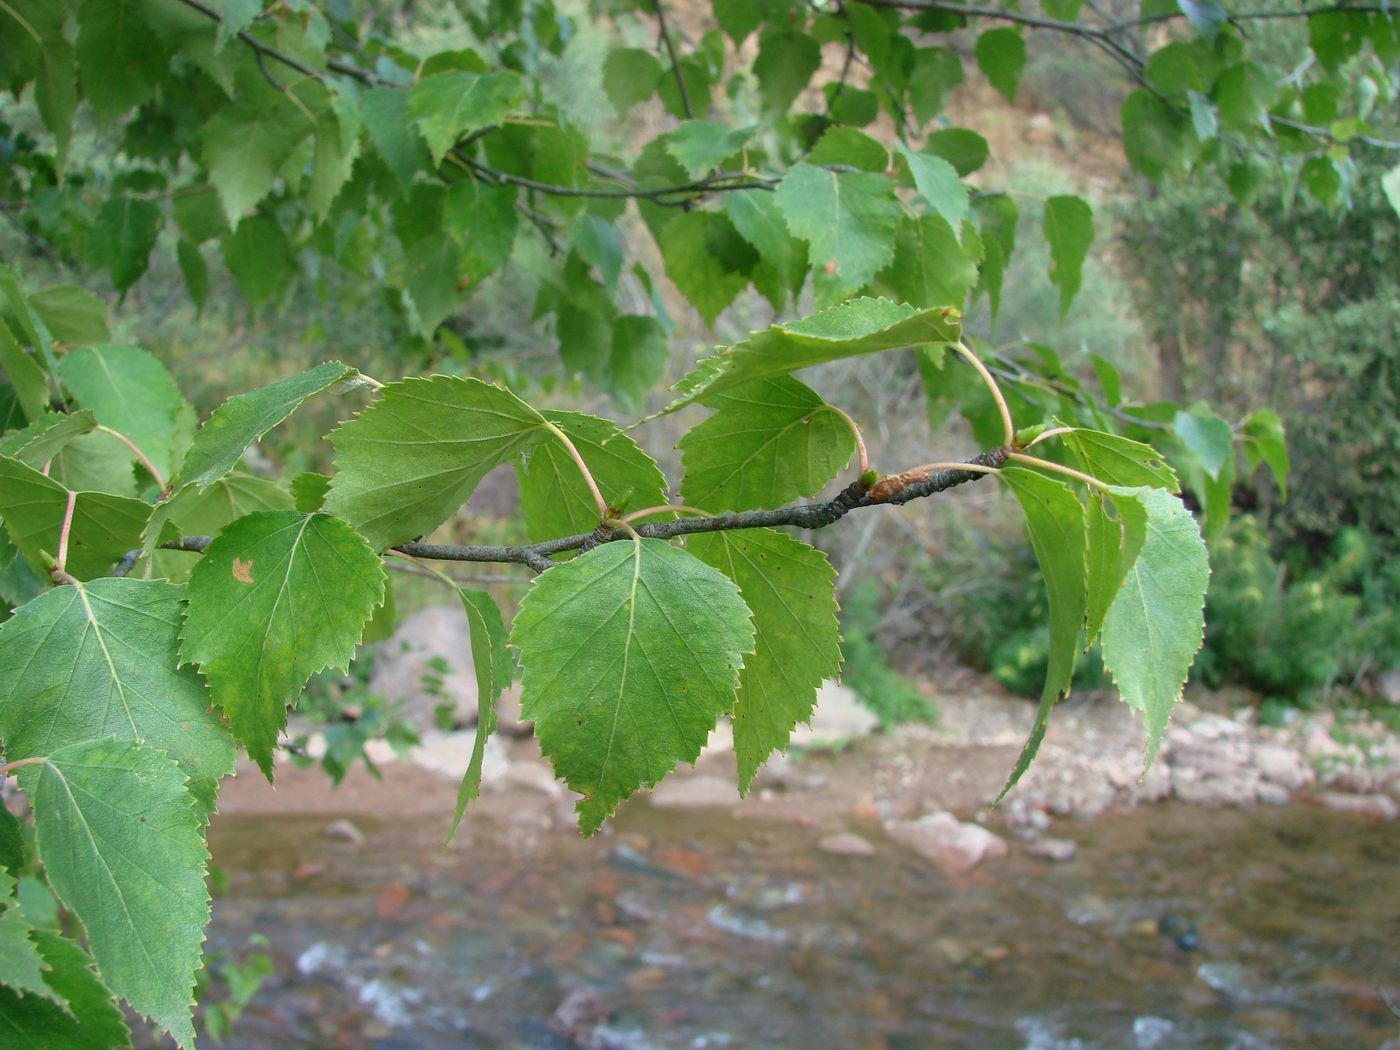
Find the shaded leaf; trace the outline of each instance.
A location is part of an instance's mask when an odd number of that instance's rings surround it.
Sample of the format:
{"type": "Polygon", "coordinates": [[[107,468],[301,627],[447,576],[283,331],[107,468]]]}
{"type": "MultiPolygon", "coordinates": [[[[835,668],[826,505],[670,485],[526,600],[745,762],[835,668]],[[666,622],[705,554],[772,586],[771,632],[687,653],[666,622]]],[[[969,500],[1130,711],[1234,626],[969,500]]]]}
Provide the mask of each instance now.
{"type": "MultiPolygon", "coordinates": [[[[76,494],[70,530],[66,566],[67,572],[81,580],[106,575],[126,551],[139,547],[139,538],[152,508],[138,499],[84,490],[76,494]]],[[[70,489],[15,459],[0,455],[0,511],[11,538],[37,573],[46,571],[41,551],[56,556],[70,489]]]]}
{"type": "Polygon", "coordinates": [[[906,160],[918,192],[935,212],[944,219],[952,230],[957,231],[969,210],[969,195],[955,168],[942,157],[916,153],[902,142],[897,142],[895,147],[906,160]]]}
{"type": "Polygon", "coordinates": [[[510,683],[513,671],[507,644],[507,632],[498,607],[486,591],[458,587],[458,593],[468,618],[471,651],[477,687],[478,715],[471,756],[457,795],[453,819],[448,835],[449,842],[454,835],[469,804],[478,797],[486,742],[497,726],[496,702],[504,688],[510,683]]]}
{"type": "Polygon", "coordinates": [[[979,68],[995,88],[1010,102],[1014,104],[1016,89],[1026,61],[1025,43],[1018,31],[1008,26],[985,31],[978,36],[974,49],[975,55],[979,68]]]}
{"type": "Polygon", "coordinates": [[[338,362],[332,361],[318,365],[299,374],[231,397],[218,407],[199,429],[184,459],[178,480],[180,484],[207,484],[221,477],[234,467],[248,447],[289,416],[309,397],[359,373],[338,362]]]}
{"type": "Polygon", "coordinates": [[[1049,661],[1035,722],[1001,797],[1014,786],[1028,767],[1042,742],[1053,706],[1069,694],[1087,606],[1085,550],[1087,542],[1083,505],[1067,484],[1037,472],[1017,467],[1006,467],[997,476],[1012,490],[1023,512],[1032,546],[1045,580],[1049,623],[1049,661]]]}
{"type": "Polygon", "coordinates": [[[701,120],[687,120],[666,135],[665,140],[666,149],[673,156],[692,179],[697,179],[711,171],[722,162],[740,152],[756,130],[754,127],[734,128],[727,125],[701,120]]]}
{"type": "Polygon", "coordinates": [[[61,1007],[42,998],[15,995],[9,988],[0,986],[0,1030],[6,1031],[16,1050],[89,1050],[130,1046],[130,1034],[121,1011],[93,970],[89,955],[75,943],[50,930],[36,930],[32,936],[47,967],[46,982],[66,1006],[61,1007]]]}
{"type": "Polygon", "coordinates": [[[1271,409],[1259,409],[1245,419],[1242,429],[1245,436],[1244,448],[1250,472],[1256,469],[1261,461],[1267,463],[1275,478],[1282,498],[1287,499],[1287,481],[1289,470],[1289,459],[1283,423],[1277,413],[1271,409]]]}
{"type": "Polygon", "coordinates": [[[522,100],[524,87],[518,74],[508,71],[484,75],[458,70],[426,76],[411,89],[408,110],[427,143],[435,164],[441,164],[446,153],[464,136],[499,123],[522,100]]]}
{"type": "Polygon", "coordinates": [[[1185,446],[1199,461],[1202,468],[1212,480],[1218,480],[1221,471],[1229,458],[1232,447],[1233,434],[1229,424],[1202,406],[1198,406],[1177,412],[1172,424],[1172,430],[1181,440],[1185,446]]]}
{"type": "Polygon", "coordinates": [[[33,293],[29,297],[32,308],[40,315],[55,341],[68,346],[80,346],[104,342],[108,339],[107,308],[103,301],[85,289],[70,285],[58,285],[33,293]]]}
{"type": "Polygon", "coordinates": [[[155,245],[162,219],[160,208],[153,202],[124,195],[109,198],[99,209],[92,235],[91,247],[95,257],[101,260],[118,292],[126,292],[146,271],[150,252],[155,245]]]}
{"type": "Polygon", "coordinates": [[[161,473],[163,479],[169,478],[173,467],[177,415],[186,402],[165,366],[147,351],[132,347],[102,345],[69,351],[60,360],[60,379],[76,402],[93,413],[98,422],[120,433],[133,442],[161,473]]]}
{"type": "Polygon", "coordinates": [[[1140,554],[1146,538],[1146,513],[1136,500],[1113,500],[1096,493],[1091,493],[1085,509],[1086,531],[1087,601],[1085,622],[1086,640],[1091,644],[1100,633],[1105,615],[1115,599],[1128,573],[1140,554]],[[1110,504],[1114,515],[1108,514],[1110,504]]]}
{"type": "Polygon", "coordinates": [[[774,750],[785,750],[794,726],[811,718],[821,680],[837,675],[842,658],[834,592],[835,574],[824,553],[783,534],[768,529],[694,535],[687,548],[701,560],[724,573],[738,585],[742,599],[752,612],[756,633],[754,654],[746,656],[732,715],[740,794],[746,794],[759,767],[774,750]]]}
{"type": "Polygon", "coordinates": [[[1080,286],[1083,265],[1094,236],[1092,209],[1081,197],[1067,195],[1051,197],[1046,203],[1044,213],[1044,231],[1051,251],[1050,281],[1060,289],[1060,311],[1063,318],[1080,286]]]}
{"type": "Polygon", "coordinates": [[[790,376],[774,376],[736,387],[704,400],[716,412],[684,435],[678,443],[685,472],[680,492],[684,503],[715,513],[777,507],[798,496],[813,496],[849,462],[855,450],[854,436],[845,420],[810,388],[790,376]]]}
{"type": "Polygon", "coordinates": [[[867,172],[837,173],[800,163],[789,170],[776,191],[776,201],[791,232],[808,242],[810,263],[819,271],[814,279],[836,297],[858,290],[888,263],[893,253],[893,239],[902,211],[889,180],[882,175],[867,172]]]}
{"type": "Polygon", "coordinates": [[[712,326],[719,315],[749,283],[749,276],[758,259],[757,253],[739,234],[726,216],[716,212],[692,211],[678,216],[666,225],[659,242],[667,275],[708,324],[712,326]]]}
{"type": "Polygon", "coordinates": [[[559,776],[585,797],[577,806],[582,833],[594,834],[618,803],[642,786],[653,786],[680,761],[694,761],[721,713],[732,707],[744,654],[753,650],[754,632],[749,613],[732,582],[691,555],[660,540],[609,542],[537,576],[516,617],[509,640],[522,654],[522,716],[534,722],[536,736],[559,776]]]}
{"type": "Polygon", "coordinates": [[[325,505],[327,511],[355,525],[377,551],[431,531],[457,510],[488,471],[544,436],[543,417],[509,392],[476,379],[437,376],[429,379],[412,378],[384,386],[376,403],[332,433],[336,470],[325,505]]]}
{"type": "MultiPolygon", "coordinates": [[[[611,421],[570,411],[546,411],[543,416],[566,433],[583,457],[605,501],[618,513],[666,503],[666,480],[653,460],[611,421]]],[[[551,436],[523,451],[515,462],[521,505],[530,539],[534,541],[589,532],[599,524],[599,512],[579,470],[560,440],[551,436]]]]}

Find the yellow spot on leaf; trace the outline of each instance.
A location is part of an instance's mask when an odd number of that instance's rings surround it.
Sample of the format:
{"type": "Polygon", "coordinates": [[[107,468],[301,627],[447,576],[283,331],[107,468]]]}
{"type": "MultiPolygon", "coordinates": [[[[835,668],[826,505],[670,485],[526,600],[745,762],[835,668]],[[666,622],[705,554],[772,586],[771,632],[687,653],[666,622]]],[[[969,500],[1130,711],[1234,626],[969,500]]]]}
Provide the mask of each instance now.
{"type": "Polygon", "coordinates": [[[251,569],[254,561],[250,559],[246,562],[239,558],[235,557],[232,563],[231,572],[234,579],[242,583],[251,584],[254,582],[251,576],[251,569]]]}

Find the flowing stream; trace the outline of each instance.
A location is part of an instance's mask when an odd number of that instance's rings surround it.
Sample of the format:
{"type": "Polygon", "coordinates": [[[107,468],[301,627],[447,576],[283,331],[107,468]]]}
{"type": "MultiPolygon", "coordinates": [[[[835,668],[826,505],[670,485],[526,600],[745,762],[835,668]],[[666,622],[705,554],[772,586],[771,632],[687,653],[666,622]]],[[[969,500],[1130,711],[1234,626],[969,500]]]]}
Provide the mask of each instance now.
{"type": "Polygon", "coordinates": [[[852,825],[878,847],[875,857],[830,856],[816,849],[817,833],[799,826],[734,818],[722,810],[664,812],[633,804],[611,832],[586,842],[563,832],[521,830],[469,817],[456,843],[443,850],[446,821],[354,819],[368,839],[360,846],[323,837],[328,818],[219,818],[211,842],[228,887],[216,903],[209,947],[241,957],[253,933],[265,935],[276,969],[224,1045],[236,1048],[661,1048],[764,1047],[843,1048],[1219,1048],[1400,1046],[1400,827],[1299,807],[1217,812],[1170,804],[1052,830],[1079,843],[1076,858],[1060,865],[1032,859],[1013,843],[1011,855],[955,880],[883,839],[877,828],[852,825]]]}

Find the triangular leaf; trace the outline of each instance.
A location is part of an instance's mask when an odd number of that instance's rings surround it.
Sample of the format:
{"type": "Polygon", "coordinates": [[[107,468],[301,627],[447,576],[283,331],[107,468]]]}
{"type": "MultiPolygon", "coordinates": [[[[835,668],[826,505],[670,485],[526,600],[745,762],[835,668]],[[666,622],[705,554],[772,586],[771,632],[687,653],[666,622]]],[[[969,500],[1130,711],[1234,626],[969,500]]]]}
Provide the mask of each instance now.
{"type": "Polygon", "coordinates": [[[1176,474],[1158,451],[1149,445],[1109,433],[1084,429],[1076,429],[1063,435],[1062,439],[1075,458],[1081,471],[1109,484],[1130,487],[1138,486],[1163,487],[1175,492],[1180,490],[1176,474]]]}
{"type": "Polygon", "coordinates": [[[776,201],[791,232],[809,243],[809,256],[818,273],[814,279],[831,299],[839,299],[863,287],[888,263],[893,253],[893,238],[903,211],[890,182],[884,175],[866,172],[838,173],[800,163],[789,170],[776,191],[776,201]]]}
{"type": "Polygon", "coordinates": [[[691,211],[673,218],[662,232],[659,242],[667,275],[709,326],[713,324],[719,315],[749,283],[750,275],[759,257],[726,216],[717,212],[691,211]]]}
{"type": "Polygon", "coordinates": [[[60,378],[77,403],[92,411],[98,422],[120,433],[133,442],[161,473],[163,479],[168,479],[172,470],[177,416],[185,401],[169,372],[161,362],[148,352],[134,347],[105,345],[68,351],[60,360],[60,378]]]}
{"type": "Polygon", "coordinates": [[[42,369],[34,357],[25,351],[7,323],[0,318],[0,365],[14,389],[21,408],[28,419],[35,420],[48,409],[49,401],[48,383],[42,369]]]}
{"type": "Polygon", "coordinates": [[[83,584],[52,589],[16,611],[12,618],[0,625],[0,732],[9,758],[41,757],[65,746],[99,737],[113,736],[154,746],[179,763],[190,779],[189,790],[207,811],[212,807],[218,780],[233,769],[234,750],[227,730],[209,710],[209,694],[201,678],[191,669],[178,670],[176,657],[184,588],[164,582],[105,578],[83,584]]]}
{"type": "Polygon", "coordinates": [[[1024,40],[1015,28],[1003,27],[985,31],[979,35],[974,47],[975,55],[979,68],[991,83],[1008,101],[1014,104],[1016,89],[1026,61],[1026,49],[1024,40]]]}
{"type": "Polygon", "coordinates": [[[1196,521],[1179,499],[1160,489],[1114,488],[1111,494],[1120,511],[1125,500],[1137,501],[1146,515],[1146,539],[1105,618],[1101,637],[1104,662],[1129,707],[1144,714],[1147,734],[1146,763],[1150,766],[1195,656],[1204,638],[1203,608],[1209,573],[1207,552],[1196,521]]]}
{"type": "Polygon", "coordinates": [[[427,142],[435,164],[441,164],[446,153],[464,136],[499,123],[520,101],[523,95],[523,86],[518,74],[508,71],[483,75],[459,70],[455,70],[425,77],[411,89],[408,109],[427,142]]]}
{"type": "Polygon", "coordinates": [[[953,231],[958,231],[969,210],[969,192],[953,165],[941,157],[915,152],[902,142],[897,142],[895,147],[905,159],[918,192],[933,211],[943,218],[953,231]]]}
{"type": "Polygon", "coordinates": [[[690,120],[684,122],[665,136],[666,149],[681,165],[692,179],[697,179],[709,172],[722,162],[739,152],[753,135],[755,127],[734,128],[724,124],[701,120],[690,120]]]}
{"type": "MultiPolygon", "coordinates": [[[[562,443],[552,437],[525,450],[516,460],[516,472],[527,531],[532,542],[592,531],[599,523],[599,512],[581,473],[562,443]]],[[[666,503],[666,480],[653,460],[611,421],[575,412],[549,411],[542,414],[566,433],[585,460],[604,499],[617,513],[666,503]]]]}
{"type": "Polygon", "coordinates": [[[89,1050],[130,1046],[130,1034],[121,1010],[93,970],[89,955],[75,943],[50,930],[36,930],[32,936],[47,967],[46,983],[65,1005],[61,1007],[43,998],[16,995],[8,988],[0,986],[0,1029],[13,1038],[16,1050],[89,1050]]]}
{"type": "Polygon", "coordinates": [[[158,750],[128,741],[92,740],[50,752],[41,766],[21,770],[19,781],[33,805],[38,853],[54,891],[82,924],[104,982],[141,1014],[154,1020],[184,1048],[194,1047],[192,1012],[195,972],[201,962],[204,928],[209,918],[209,900],[204,880],[208,854],[202,832],[202,820],[186,789],[184,770],[158,750]]]}
{"type": "Polygon", "coordinates": [[[516,615],[510,641],[522,653],[522,716],[534,722],[541,748],[570,787],[586,796],[577,806],[582,833],[593,834],[618,804],[640,787],[654,785],[681,761],[694,762],[721,713],[732,707],[744,654],[753,651],[754,628],[735,584],[691,555],[660,540],[609,542],[538,576],[516,615]]]}
{"type": "Polygon", "coordinates": [[[758,379],[787,374],[806,367],[840,359],[909,346],[955,342],[961,337],[960,313],[953,308],[921,309],[881,299],[857,298],[799,321],[775,325],[705,358],[673,387],[680,396],[662,411],[668,413],[693,402],[758,379]]]}
{"type": "Polygon", "coordinates": [[[27,465],[40,470],[75,438],[92,431],[98,423],[92,412],[85,409],[66,414],[46,413],[21,430],[8,434],[0,442],[0,455],[12,457],[27,465]]]}
{"type": "Polygon", "coordinates": [[[1019,779],[1033,759],[1044,736],[1052,706],[1069,694],[1086,611],[1087,597],[1085,553],[1087,542],[1083,506],[1067,484],[1031,470],[1008,466],[997,476],[1011,488],[1024,514],[1033,549],[1045,580],[1049,621],[1049,663],[1034,726],[1002,793],[1003,797],[1019,779]]]}
{"type": "Polygon", "coordinates": [[[682,485],[682,502],[713,512],[777,507],[798,496],[812,496],[848,463],[855,450],[854,435],[844,419],[811,389],[788,375],[754,381],[705,399],[716,412],[682,437],[678,444],[686,473],[682,485]]]}
{"type": "Polygon", "coordinates": [[[287,704],[293,703],[311,675],[329,667],[346,670],[375,607],[383,604],[385,579],[380,559],[359,534],[341,521],[324,514],[305,515],[294,510],[247,514],[226,527],[208,548],[191,574],[185,623],[181,633],[180,662],[198,664],[210,683],[212,698],[226,716],[233,731],[270,780],[276,738],[285,724],[287,704]]]}
{"type": "Polygon", "coordinates": [[[1242,429],[1245,436],[1244,448],[1249,468],[1252,472],[1261,461],[1267,463],[1275,478],[1282,498],[1287,499],[1287,482],[1289,470],[1289,459],[1283,422],[1273,409],[1259,409],[1245,419],[1242,429]]]}
{"type": "Polygon", "coordinates": [[[385,386],[378,401],[332,433],[336,470],[325,505],[327,511],[350,522],[364,534],[376,551],[427,533],[447,519],[465,502],[483,475],[547,434],[543,416],[507,391],[476,379],[439,376],[412,378],[385,386]]]}
{"type": "Polygon", "coordinates": [[[61,1002],[47,985],[44,977],[45,963],[37,945],[31,938],[34,931],[17,907],[13,907],[13,899],[10,894],[15,881],[10,874],[0,871],[0,987],[8,987],[16,992],[50,999],[61,1005],[61,1002]]]}
{"type": "Polygon", "coordinates": [[[1233,434],[1229,424],[1199,404],[1190,410],[1177,411],[1171,428],[1191,453],[1198,459],[1203,470],[1213,480],[1217,480],[1231,453],[1233,434]]]}
{"type": "MultiPolygon", "coordinates": [[[[138,547],[141,534],[152,508],[141,500],[99,492],[83,491],[76,493],[68,539],[66,571],[80,580],[106,575],[125,552],[138,547]]],[[[35,570],[41,572],[46,569],[41,551],[56,556],[70,491],[67,487],[13,458],[0,456],[0,511],[11,538],[35,570]]]]}
{"type": "Polygon", "coordinates": [[[1114,516],[1110,516],[1105,505],[1107,497],[1091,494],[1085,510],[1087,538],[1086,558],[1088,589],[1085,630],[1088,643],[1092,643],[1100,632],[1104,618],[1120,590],[1128,572],[1135,563],[1146,540],[1146,513],[1136,500],[1113,499],[1114,516]]]}
{"type": "Polygon", "coordinates": [[[688,548],[696,557],[721,571],[738,585],[742,599],[751,610],[756,630],[756,652],[745,658],[733,713],[733,728],[740,794],[746,794],[757,770],[774,750],[785,750],[795,724],[810,719],[821,680],[837,675],[842,659],[834,588],[835,574],[824,553],[783,534],[768,530],[746,530],[693,535],[688,548]]]}
{"type": "Polygon", "coordinates": [[[1066,313],[1081,284],[1082,268],[1094,235],[1092,209],[1082,198],[1070,195],[1052,196],[1046,203],[1044,213],[1044,231],[1051,251],[1050,281],[1060,289],[1060,307],[1062,316],[1066,313]]]}
{"type": "Polygon", "coordinates": [[[318,365],[299,374],[231,397],[216,409],[200,428],[184,460],[178,480],[180,484],[207,484],[221,477],[234,467],[247,448],[288,417],[309,397],[359,373],[337,361],[318,365]]]}

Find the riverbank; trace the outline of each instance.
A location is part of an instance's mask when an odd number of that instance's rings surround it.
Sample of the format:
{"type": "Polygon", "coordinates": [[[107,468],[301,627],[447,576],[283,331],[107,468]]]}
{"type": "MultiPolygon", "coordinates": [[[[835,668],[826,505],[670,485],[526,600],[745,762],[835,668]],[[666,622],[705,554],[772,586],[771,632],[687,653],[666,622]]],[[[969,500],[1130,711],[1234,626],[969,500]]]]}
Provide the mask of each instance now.
{"type": "MultiPolygon", "coordinates": [[[[972,683],[938,699],[939,726],[905,725],[886,733],[846,689],[828,682],[811,727],[802,727],[786,756],[775,756],[759,774],[748,797],[738,797],[732,737],[722,725],[694,766],[683,766],[652,791],[638,794],[658,809],[722,809],[741,819],[783,819],[810,829],[830,852],[866,854],[880,833],[954,874],[1005,852],[1005,838],[1017,838],[1049,859],[1067,859],[1073,846],[1048,834],[1056,817],[1084,819],[1170,799],[1216,807],[1246,807],[1303,803],[1385,821],[1396,819],[1400,784],[1400,739],[1375,721],[1342,722],[1329,712],[1303,715],[1288,727],[1258,726],[1250,706],[1216,694],[1180,704],[1153,767],[1142,776],[1142,738],[1137,720],[1122,704],[1106,699],[1075,701],[1058,707],[1037,759],[1001,807],[991,807],[1019,753],[1034,712],[1033,705],[972,683]]],[[[384,745],[370,747],[383,779],[376,780],[358,766],[337,790],[319,769],[297,769],[283,758],[275,792],[250,768],[224,787],[219,810],[233,816],[277,814],[380,817],[449,815],[471,750],[473,729],[422,732],[422,745],[403,758],[384,745]]],[[[488,745],[481,798],[467,818],[500,822],[526,840],[573,829],[572,794],[556,781],[518,715],[518,701],[509,693],[501,703],[502,730],[488,745]]],[[[313,732],[309,749],[314,756],[324,742],[313,732]]]]}

